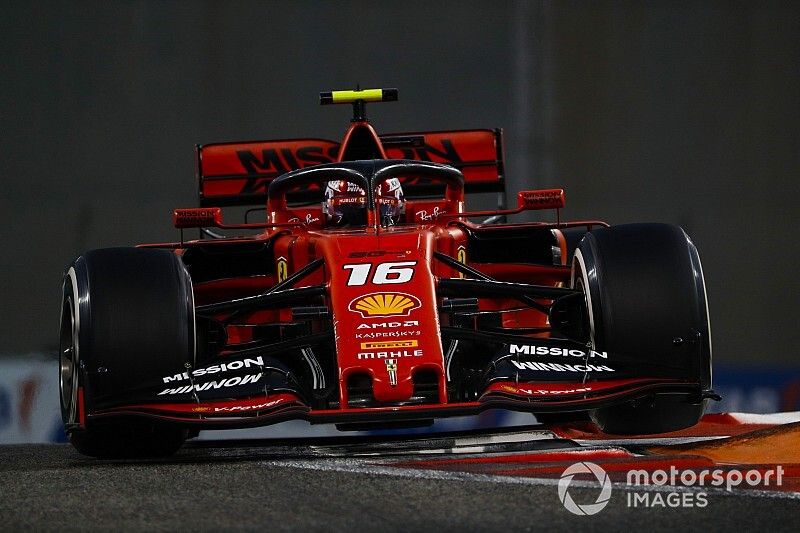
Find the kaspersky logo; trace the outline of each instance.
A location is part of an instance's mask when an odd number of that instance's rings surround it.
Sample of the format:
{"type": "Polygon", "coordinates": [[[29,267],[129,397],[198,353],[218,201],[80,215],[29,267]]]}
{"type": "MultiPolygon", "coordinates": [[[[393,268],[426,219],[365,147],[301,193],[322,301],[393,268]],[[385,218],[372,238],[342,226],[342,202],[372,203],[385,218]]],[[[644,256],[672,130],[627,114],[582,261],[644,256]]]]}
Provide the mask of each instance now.
{"type": "Polygon", "coordinates": [[[387,293],[374,293],[359,297],[351,301],[349,305],[349,310],[358,313],[364,318],[398,316],[408,316],[412,310],[419,308],[421,305],[420,300],[414,296],[403,293],[387,293]]]}

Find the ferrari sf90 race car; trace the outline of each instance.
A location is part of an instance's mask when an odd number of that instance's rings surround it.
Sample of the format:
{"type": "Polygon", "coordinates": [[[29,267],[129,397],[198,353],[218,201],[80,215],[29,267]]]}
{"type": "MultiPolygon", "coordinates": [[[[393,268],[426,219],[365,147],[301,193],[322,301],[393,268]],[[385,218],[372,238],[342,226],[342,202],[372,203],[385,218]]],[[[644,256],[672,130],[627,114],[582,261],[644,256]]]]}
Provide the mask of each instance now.
{"type": "Polygon", "coordinates": [[[598,220],[561,220],[565,197],[561,189],[520,191],[515,207],[484,211],[466,211],[465,198],[471,192],[493,192],[505,204],[502,131],[487,129],[379,135],[365,116],[366,102],[397,100],[396,89],[322,92],[321,103],[352,103],[354,116],[341,142],[305,139],[208,144],[196,147],[200,207],[174,210],[173,223],[181,235],[177,242],[92,250],[75,259],[64,275],[60,335],[60,395],[63,420],[73,445],[83,454],[100,457],[169,455],[200,430],[262,426],[293,419],[332,424],[342,431],[424,426],[436,419],[502,409],[528,412],[548,421],[588,417],[608,434],[663,433],[696,424],[711,391],[711,341],[703,273],[696,248],[682,228],[664,224],[611,225],[598,220]],[[553,210],[553,222],[508,222],[508,217],[529,210],[553,210]],[[221,211],[249,206],[242,223],[224,223],[221,211]]]}

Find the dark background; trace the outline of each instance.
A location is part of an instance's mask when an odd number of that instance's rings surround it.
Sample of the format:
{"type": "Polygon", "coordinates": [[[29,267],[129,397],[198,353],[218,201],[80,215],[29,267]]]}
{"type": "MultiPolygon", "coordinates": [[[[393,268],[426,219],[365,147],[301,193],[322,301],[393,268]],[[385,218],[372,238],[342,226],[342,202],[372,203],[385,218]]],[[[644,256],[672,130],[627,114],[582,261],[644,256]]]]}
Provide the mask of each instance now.
{"type": "Polygon", "coordinates": [[[602,217],[610,222],[663,221],[680,224],[693,236],[704,260],[717,362],[796,364],[798,282],[797,208],[800,143],[800,8],[797,3],[741,2],[636,2],[412,1],[357,2],[16,2],[4,5],[0,21],[1,211],[4,218],[1,255],[0,354],[24,354],[55,349],[62,270],[74,256],[89,248],[175,239],[170,209],[195,204],[194,143],[228,140],[304,136],[339,138],[347,124],[348,108],[317,106],[318,91],[355,87],[399,87],[400,102],[370,106],[371,119],[381,132],[478,127],[505,127],[510,194],[522,188],[562,186],[567,190],[567,218],[602,217]]]}

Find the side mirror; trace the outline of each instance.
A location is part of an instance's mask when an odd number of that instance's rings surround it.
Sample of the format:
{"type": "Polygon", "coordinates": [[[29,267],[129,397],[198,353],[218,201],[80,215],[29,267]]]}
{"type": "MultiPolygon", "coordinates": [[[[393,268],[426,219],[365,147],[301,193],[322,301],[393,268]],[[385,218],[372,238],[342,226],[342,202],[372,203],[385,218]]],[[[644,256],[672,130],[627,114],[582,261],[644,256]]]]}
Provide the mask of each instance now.
{"type": "Polygon", "coordinates": [[[222,210],[218,207],[211,207],[209,208],[187,208],[175,209],[173,212],[173,224],[176,229],[211,227],[218,227],[222,226],[222,210]]]}
{"type": "Polygon", "coordinates": [[[517,205],[519,211],[530,210],[555,209],[559,209],[565,207],[565,195],[563,189],[547,189],[543,190],[534,190],[520,191],[517,196],[517,205]]]}

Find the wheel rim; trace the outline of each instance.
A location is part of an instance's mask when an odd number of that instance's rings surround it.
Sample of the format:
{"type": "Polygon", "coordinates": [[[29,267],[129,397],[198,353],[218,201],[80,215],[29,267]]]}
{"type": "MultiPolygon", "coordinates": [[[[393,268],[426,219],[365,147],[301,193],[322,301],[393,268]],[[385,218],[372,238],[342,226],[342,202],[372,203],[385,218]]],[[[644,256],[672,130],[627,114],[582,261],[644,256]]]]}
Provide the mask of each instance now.
{"type": "Polygon", "coordinates": [[[585,314],[584,318],[588,326],[588,338],[591,349],[596,350],[597,346],[595,338],[596,336],[596,326],[594,312],[592,305],[591,290],[586,272],[586,268],[582,253],[577,249],[573,261],[573,266],[571,280],[571,288],[580,290],[584,296],[585,314]]]}
{"type": "Polygon", "coordinates": [[[76,384],[77,376],[77,352],[74,309],[71,298],[67,298],[63,304],[59,348],[59,382],[62,411],[66,422],[73,422],[75,410],[75,398],[77,390],[76,384]]]}

